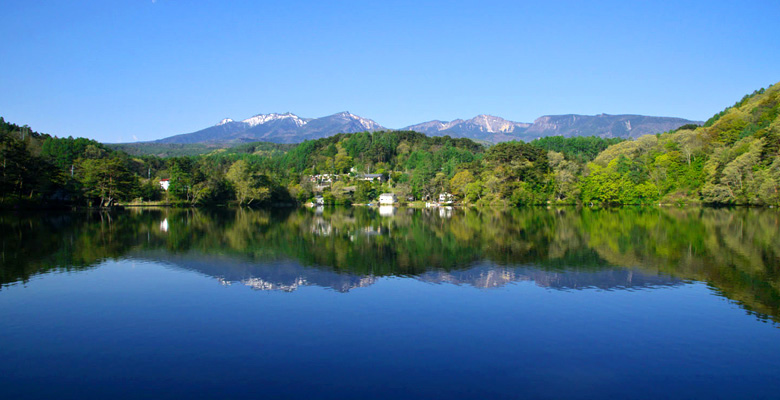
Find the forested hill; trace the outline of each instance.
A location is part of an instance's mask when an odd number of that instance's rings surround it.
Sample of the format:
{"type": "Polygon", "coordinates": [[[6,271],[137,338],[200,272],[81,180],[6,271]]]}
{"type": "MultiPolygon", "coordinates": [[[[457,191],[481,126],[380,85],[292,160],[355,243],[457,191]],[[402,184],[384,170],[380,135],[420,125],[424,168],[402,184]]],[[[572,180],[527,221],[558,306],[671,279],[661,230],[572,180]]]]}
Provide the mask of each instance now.
{"type": "Polygon", "coordinates": [[[197,156],[215,152],[228,151],[246,152],[249,148],[251,153],[263,151],[268,155],[286,151],[296,146],[292,144],[281,144],[266,142],[252,142],[244,144],[228,143],[170,143],[148,142],[139,142],[137,143],[129,143],[107,144],[108,147],[117,150],[122,151],[132,156],[154,156],[163,158],[168,157],[197,156]]]}
{"type": "Polygon", "coordinates": [[[639,199],[656,199],[668,202],[701,202],[715,204],[778,204],[780,181],[780,83],[758,90],[711,118],[701,127],[687,127],[660,135],[650,135],[611,146],[585,167],[579,187],[582,191],[579,198],[585,202],[631,203],[639,199]]]}
{"type": "Polygon", "coordinates": [[[432,199],[443,193],[451,193],[457,202],[468,205],[597,204],[719,204],[780,205],[780,83],[754,92],[701,125],[687,125],[665,133],[628,140],[591,137],[548,137],[525,143],[514,140],[487,147],[465,138],[431,137],[412,131],[386,131],[339,134],[294,145],[254,143],[195,156],[133,156],[88,139],[57,138],[0,120],[0,206],[50,205],[111,205],[132,201],[158,201],[179,205],[239,204],[250,205],[303,203],[321,194],[329,203],[374,202],[380,193],[393,192],[401,199],[432,199]],[[169,179],[169,190],[160,190],[160,179],[169,179]],[[383,179],[365,180],[364,174],[379,174],[383,179]]]}

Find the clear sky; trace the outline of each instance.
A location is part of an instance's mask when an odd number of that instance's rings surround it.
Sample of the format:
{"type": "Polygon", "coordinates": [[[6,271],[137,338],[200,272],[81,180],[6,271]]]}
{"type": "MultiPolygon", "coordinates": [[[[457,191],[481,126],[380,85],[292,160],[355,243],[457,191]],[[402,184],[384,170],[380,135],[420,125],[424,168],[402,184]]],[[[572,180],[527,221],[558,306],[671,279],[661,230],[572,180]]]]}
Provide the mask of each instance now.
{"type": "Polygon", "coordinates": [[[61,136],[83,136],[107,142],[150,140],[206,128],[227,117],[239,120],[261,113],[292,112],[304,117],[319,117],[347,110],[393,129],[433,119],[469,118],[485,113],[527,123],[544,114],[643,114],[704,120],[754,90],[780,81],[780,1],[472,1],[192,1],[174,0],[54,1],[4,0],[1,5],[0,116],[11,122],[30,125],[35,130],[61,136]]]}

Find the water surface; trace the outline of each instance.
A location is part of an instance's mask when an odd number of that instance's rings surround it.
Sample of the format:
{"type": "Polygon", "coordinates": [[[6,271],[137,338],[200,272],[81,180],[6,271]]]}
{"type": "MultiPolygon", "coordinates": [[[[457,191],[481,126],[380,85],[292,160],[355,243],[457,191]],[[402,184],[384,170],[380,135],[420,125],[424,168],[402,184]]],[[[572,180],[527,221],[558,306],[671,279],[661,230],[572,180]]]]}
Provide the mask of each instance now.
{"type": "Polygon", "coordinates": [[[780,385],[780,293],[780,219],[776,210],[744,209],[616,209],[428,210],[352,208],[272,211],[136,210],[106,213],[0,214],[2,257],[0,280],[0,382],[5,398],[481,398],[776,398],[780,385]]]}

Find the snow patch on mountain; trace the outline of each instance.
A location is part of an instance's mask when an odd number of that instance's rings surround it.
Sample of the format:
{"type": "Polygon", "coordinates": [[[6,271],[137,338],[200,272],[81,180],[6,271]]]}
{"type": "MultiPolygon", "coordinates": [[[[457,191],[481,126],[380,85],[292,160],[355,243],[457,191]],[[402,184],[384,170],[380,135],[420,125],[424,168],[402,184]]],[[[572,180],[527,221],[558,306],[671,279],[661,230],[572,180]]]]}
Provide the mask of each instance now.
{"type": "MultiPolygon", "coordinates": [[[[452,121],[442,121],[436,120],[410,126],[403,129],[419,131],[430,134],[438,134],[442,133],[458,135],[468,132],[497,133],[510,133],[523,130],[531,124],[506,120],[502,118],[486,114],[482,114],[468,120],[457,119],[452,121]]],[[[466,134],[467,137],[472,137],[471,134],[466,134]]]]}
{"type": "Polygon", "coordinates": [[[342,117],[356,122],[363,128],[367,131],[385,129],[380,125],[372,120],[360,117],[349,112],[345,111],[338,114],[337,115],[342,117]]]}
{"type": "Polygon", "coordinates": [[[304,125],[308,122],[302,119],[296,115],[291,113],[278,114],[276,113],[272,113],[270,114],[260,114],[244,120],[240,121],[248,125],[249,128],[266,123],[272,121],[285,119],[289,119],[296,124],[295,125],[299,127],[304,125]]]}
{"type": "Polygon", "coordinates": [[[483,114],[477,116],[470,121],[471,122],[480,127],[485,131],[491,133],[500,133],[513,132],[518,126],[527,127],[528,124],[524,124],[506,120],[502,118],[489,115],[483,114]]]}

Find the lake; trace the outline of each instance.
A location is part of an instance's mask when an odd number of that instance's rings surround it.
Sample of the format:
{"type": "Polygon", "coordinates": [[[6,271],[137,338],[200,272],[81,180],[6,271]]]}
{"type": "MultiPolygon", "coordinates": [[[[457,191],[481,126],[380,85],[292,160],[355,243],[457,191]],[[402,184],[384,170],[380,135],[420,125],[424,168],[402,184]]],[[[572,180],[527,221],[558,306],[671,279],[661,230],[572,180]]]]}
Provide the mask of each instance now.
{"type": "Polygon", "coordinates": [[[176,398],[586,398],[725,398],[776,399],[780,392],[780,215],[776,209],[584,208],[491,210],[375,208],[354,207],[263,211],[143,209],[103,212],[0,214],[2,253],[0,272],[0,385],[3,399],[176,398]]]}

